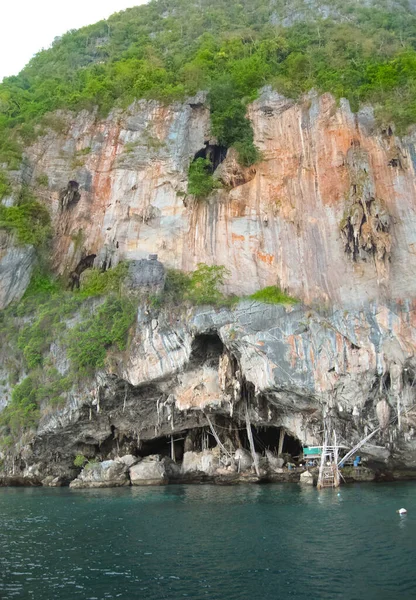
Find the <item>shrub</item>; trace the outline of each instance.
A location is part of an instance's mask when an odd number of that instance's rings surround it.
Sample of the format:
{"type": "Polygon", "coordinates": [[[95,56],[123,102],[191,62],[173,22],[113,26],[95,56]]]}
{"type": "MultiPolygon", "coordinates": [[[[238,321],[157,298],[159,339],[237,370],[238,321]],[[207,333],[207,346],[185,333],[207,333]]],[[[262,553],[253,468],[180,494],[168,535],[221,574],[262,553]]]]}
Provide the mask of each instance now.
{"type": "Polygon", "coordinates": [[[207,197],[213,190],[219,187],[219,183],[214,178],[212,174],[212,164],[209,159],[199,158],[191,163],[188,174],[188,193],[193,195],[199,199],[207,197]]]}
{"type": "Polygon", "coordinates": [[[89,269],[84,274],[80,293],[82,297],[90,297],[103,295],[111,292],[120,293],[121,285],[128,272],[128,262],[120,262],[115,268],[109,269],[104,272],[97,269],[89,269]]]}
{"type": "Polygon", "coordinates": [[[178,305],[185,302],[195,305],[199,305],[208,304],[216,306],[221,306],[233,304],[237,299],[234,297],[227,297],[222,293],[221,288],[224,284],[226,278],[229,274],[228,270],[223,266],[209,266],[203,263],[199,263],[196,270],[190,274],[180,271],[171,269],[167,271],[164,291],[160,301],[165,304],[174,305],[178,305]]]}
{"type": "Polygon", "coordinates": [[[235,143],[234,146],[238,154],[238,160],[241,165],[247,167],[257,163],[262,160],[262,154],[252,140],[247,139],[246,141],[240,141],[235,143]]]}
{"type": "MultiPolygon", "coordinates": [[[[46,293],[43,298],[34,296],[27,298],[26,307],[27,311],[33,311],[33,318],[24,324],[18,336],[17,343],[17,347],[21,350],[27,367],[31,369],[41,366],[43,363],[44,356],[49,349],[52,343],[66,328],[65,320],[79,308],[81,300],[69,292],[54,293],[50,298],[46,293]]],[[[19,314],[23,313],[22,306],[19,314]]]]}
{"type": "Polygon", "coordinates": [[[260,302],[272,304],[293,304],[297,302],[297,300],[284,293],[279,287],[275,286],[270,286],[256,292],[250,296],[250,299],[256,300],[260,302]]]}
{"type": "Polygon", "coordinates": [[[7,196],[11,194],[12,190],[12,188],[8,179],[4,171],[0,170],[0,201],[7,196]]]}
{"type": "Polygon", "coordinates": [[[41,187],[48,187],[49,181],[48,176],[46,173],[42,173],[37,176],[36,181],[37,185],[41,187]]]}
{"type": "Polygon", "coordinates": [[[220,289],[224,284],[226,276],[230,273],[224,266],[219,266],[215,265],[211,266],[201,263],[199,263],[196,270],[190,276],[190,286],[188,292],[188,296],[191,302],[197,305],[207,304],[211,304],[215,305],[220,303],[225,298],[220,289]]]}
{"type": "Polygon", "coordinates": [[[18,197],[16,205],[9,207],[0,206],[0,227],[15,233],[17,240],[20,244],[29,244],[39,248],[43,247],[50,238],[51,232],[50,218],[47,209],[35,199],[30,190],[26,187],[22,187],[18,197]]]}
{"type": "Polygon", "coordinates": [[[73,463],[75,467],[79,468],[83,468],[83,467],[87,461],[86,457],[84,455],[80,454],[79,454],[75,456],[73,463]]]}
{"type": "Polygon", "coordinates": [[[126,299],[110,296],[100,305],[96,311],[69,332],[67,338],[68,349],[67,353],[71,361],[74,371],[81,376],[91,374],[95,369],[104,367],[107,350],[113,347],[119,350],[125,350],[127,343],[128,332],[136,317],[136,306],[126,299]]]}
{"type": "Polygon", "coordinates": [[[28,377],[13,389],[10,403],[7,406],[0,414],[0,424],[8,427],[13,434],[16,434],[22,430],[33,427],[37,424],[39,416],[39,408],[37,398],[37,390],[36,383],[33,377],[28,377]]]}

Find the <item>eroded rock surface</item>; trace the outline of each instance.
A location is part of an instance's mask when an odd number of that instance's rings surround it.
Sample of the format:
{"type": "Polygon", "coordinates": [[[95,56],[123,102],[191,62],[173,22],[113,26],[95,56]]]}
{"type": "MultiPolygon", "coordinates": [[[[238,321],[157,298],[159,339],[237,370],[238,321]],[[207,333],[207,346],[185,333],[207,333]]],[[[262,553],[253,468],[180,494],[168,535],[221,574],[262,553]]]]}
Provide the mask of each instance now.
{"type": "Polygon", "coordinates": [[[44,198],[55,218],[55,267],[61,272],[71,272],[79,262],[83,250],[97,255],[97,264],[115,265],[120,259],[141,260],[155,253],[164,266],[192,270],[200,262],[225,265],[231,273],[227,291],[242,295],[279,282],[281,287],[307,303],[316,302],[346,307],[400,300],[416,295],[416,281],[413,275],[416,267],[415,166],[415,135],[400,140],[391,129],[379,130],[369,107],[353,115],[346,100],[338,105],[332,96],[311,94],[298,104],[266,88],[249,110],[257,144],[264,159],[252,169],[237,166],[234,150],[228,150],[227,157],[216,169],[225,186],[211,195],[209,202],[186,203],[188,167],[196,154],[210,145],[209,107],[204,95],[168,106],[143,100],[132,105],[126,112],[114,112],[104,121],[85,111],[76,116],[62,115],[69,123],[65,136],[51,131],[27,150],[27,160],[33,170],[33,182],[40,173],[47,174],[50,184],[44,198]],[[79,184],[80,201],[69,202],[70,210],[61,211],[60,193],[72,180],[79,184]],[[75,242],[82,236],[82,245],[75,242]]]}
{"type": "Polygon", "coordinates": [[[166,457],[161,457],[158,455],[154,455],[145,458],[137,464],[131,467],[129,472],[132,485],[161,485],[167,483],[179,475],[180,470],[174,461],[166,457]]]}
{"type": "Polygon", "coordinates": [[[129,485],[128,473],[128,466],[122,462],[109,460],[99,463],[87,463],[78,477],[70,483],[70,487],[75,488],[92,488],[115,487],[119,487],[129,485]]]}
{"type": "Polygon", "coordinates": [[[8,306],[11,302],[20,300],[24,294],[30,282],[35,260],[35,253],[33,247],[29,246],[18,246],[12,237],[0,230],[0,311],[8,306]]]}
{"type": "MultiPolygon", "coordinates": [[[[73,458],[80,453],[103,464],[125,452],[142,459],[138,464],[121,466],[120,482],[129,481],[124,469],[129,467],[132,483],[164,482],[192,473],[226,477],[240,471],[253,478],[285,475],[281,460],[299,456],[303,445],[321,445],[323,424],[336,430],[340,442],[350,447],[376,429],[376,435],[359,451],[378,469],[412,472],[416,467],[416,424],[414,384],[416,377],[416,277],[416,155],[414,134],[400,140],[391,129],[379,130],[369,107],[353,115],[346,100],[337,104],[331,96],[311,94],[296,104],[267,88],[248,110],[263,160],[250,171],[236,165],[234,151],[220,148],[216,173],[225,186],[211,195],[208,202],[186,203],[188,166],[198,153],[215,148],[209,129],[209,109],[205,95],[169,106],[143,100],[100,121],[95,114],[63,115],[69,124],[66,135],[50,132],[26,150],[33,178],[44,172],[50,183],[44,198],[55,220],[54,261],[57,272],[70,274],[88,259],[104,271],[124,259],[130,261],[129,289],[140,297],[143,290],[160,292],[167,267],[192,270],[199,262],[225,265],[231,273],[226,290],[243,296],[265,286],[278,284],[301,303],[288,307],[243,300],[233,309],[170,307],[158,309],[141,302],[129,349],[122,353],[113,353],[104,369],[69,392],[64,406],[43,413],[39,426],[30,439],[23,438],[13,451],[0,455],[7,475],[26,476],[32,481],[48,478],[75,479],[73,458]],[[246,420],[252,423],[255,451],[253,456],[246,420]],[[286,445],[278,451],[280,438],[286,445]]],[[[7,242],[0,260],[5,261],[3,303],[21,296],[29,279],[29,258],[7,242]],[[16,282],[7,274],[22,268],[16,282]]],[[[57,348],[52,360],[64,375],[68,362],[63,348],[57,348]]],[[[7,404],[11,390],[5,370],[0,406],[7,404]]],[[[100,468],[88,477],[97,484],[111,477],[100,468]]]]}

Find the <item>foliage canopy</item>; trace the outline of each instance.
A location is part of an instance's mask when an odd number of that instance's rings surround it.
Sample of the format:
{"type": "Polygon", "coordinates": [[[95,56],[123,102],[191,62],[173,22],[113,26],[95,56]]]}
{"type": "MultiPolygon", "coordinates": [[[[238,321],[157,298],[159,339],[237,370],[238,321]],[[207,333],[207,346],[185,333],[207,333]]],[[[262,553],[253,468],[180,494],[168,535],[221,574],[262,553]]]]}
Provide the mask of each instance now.
{"type": "Polygon", "coordinates": [[[57,109],[78,110],[97,106],[102,115],[115,106],[125,107],[137,98],[156,98],[162,101],[180,99],[201,89],[210,91],[214,132],[225,145],[237,145],[246,164],[256,159],[251,127],[245,116],[247,102],[255,98],[259,88],[269,83],[279,91],[293,97],[314,88],[348,98],[356,110],[361,102],[373,102],[380,118],[395,122],[401,131],[416,121],[416,16],[406,0],[370,0],[365,3],[348,0],[273,0],[153,0],[147,4],[115,14],[108,19],[57,38],[51,48],[38,53],[18,75],[6,78],[0,86],[0,163],[5,162],[12,166],[18,162],[22,145],[52,125],[49,113],[57,109]]]}

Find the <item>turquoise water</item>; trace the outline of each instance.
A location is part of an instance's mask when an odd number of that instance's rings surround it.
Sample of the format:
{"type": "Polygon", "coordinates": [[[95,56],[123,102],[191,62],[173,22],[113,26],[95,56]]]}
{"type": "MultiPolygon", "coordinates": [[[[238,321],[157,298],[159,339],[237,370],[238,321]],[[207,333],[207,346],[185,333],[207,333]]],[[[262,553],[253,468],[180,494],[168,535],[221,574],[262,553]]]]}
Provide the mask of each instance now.
{"type": "Polygon", "coordinates": [[[208,486],[178,486],[100,490],[38,489],[0,488],[0,599],[7,600],[16,598],[42,600],[99,600],[111,598],[154,600],[188,598],[194,600],[274,600],[289,598],[299,599],[398,600],[416,598],[416,484],[366,484],[342,487],[340,491],[304,488],[296,484],[228,487],[208,486]],[[410,512],[402,518],[394,511],[403,506],[410,512]]]}

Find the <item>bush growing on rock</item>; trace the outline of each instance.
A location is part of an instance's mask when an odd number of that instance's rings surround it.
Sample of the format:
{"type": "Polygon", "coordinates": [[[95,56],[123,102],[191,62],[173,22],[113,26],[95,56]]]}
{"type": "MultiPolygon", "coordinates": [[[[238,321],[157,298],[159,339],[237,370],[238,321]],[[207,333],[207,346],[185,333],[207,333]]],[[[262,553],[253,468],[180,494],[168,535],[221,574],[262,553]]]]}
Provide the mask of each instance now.
{"type": "Polygon", "coordinates": [[[199,158],[191,163],[188,174],[188,193],[195,196],[198,199],[205,198],[215,189],[219,187],[219,184],[215,180],[212,174],[212,164],[209,159],[199,158]]]}
{"type": "Polygon", "coordinates": [[[75,467],[79,468],[83,468],[83,467],[87,461],[86,457],[84,455],[80,454],[79,454],[75,456],[73,463],[75,467]]]}
{"type": "Polygon", "coordinates": [[[224,285],[229,272],[223,265],[213,265],[209,266],[200,262],[194,272],[188,273],[172,269],[168,270],[165,283],[165,288],[160,302],[165,304],[176,305],[187,302],[193,305],[204,305],[223,306],[233,304],[237,298],[225,296],[221,289],[224,285]]]}
{"type": "Polygon", "coordinates": [[[257,301],[272,304],[294,304],[298,301],[284,292],[277,286],[270,286],[258,291],[251,295],[250,298],[257,301]]]}
{"type": "MultiPolygon", "coordinates": [[[[50,222],[50,217],[46,207],[38,202],[29,188],[23,187],[19,193],[16,204],[10,207],[6,207],[0,204],[0,227],[15,234],[17,241],[21,244],[29,244],[39,248],[43,247],[50,238],[52,232],[50,222]]],[[[5,193],[4,186],[3,193],[5,193]]]]}
{"type": "Polygon", "coordinates": [[[104,366],[107,351],[113,346],[118,350],[122,350],[126,348],[128,332],[136,316],[136,306],[127,299],[110,296],[87,318],[69,332],[67,338],[68,347],[67,352],[74,370],[78,375],[83,376],[90,374],[96,369],[104,366]]]}

